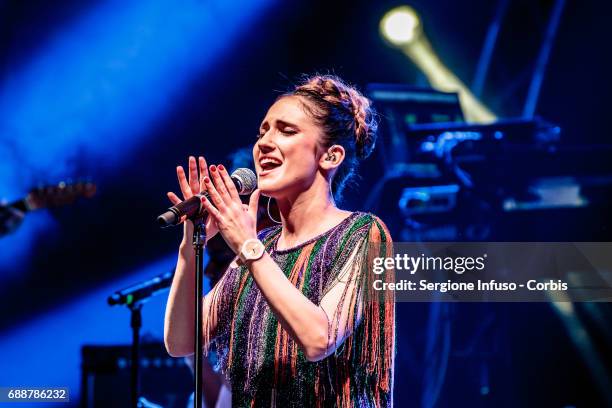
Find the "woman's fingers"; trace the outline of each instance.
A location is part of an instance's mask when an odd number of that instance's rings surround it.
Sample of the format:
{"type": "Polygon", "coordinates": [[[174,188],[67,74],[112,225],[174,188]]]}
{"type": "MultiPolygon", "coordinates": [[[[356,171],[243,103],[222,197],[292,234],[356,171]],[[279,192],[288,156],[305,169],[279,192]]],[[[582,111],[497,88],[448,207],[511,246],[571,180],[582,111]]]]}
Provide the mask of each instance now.
{"type": "Polygon", "coordinates": [[[237,190],[231,177],[226,169],[221,165],[219,165],[218,168],[219,173],[223,181],[225,187],[229,194],[230,198],[234,201],[239,201],[240,199],[237,190]]]}
{"type": "Polygon", "coordinates": [[[184,168],[181,166],[177,166],[177,175],[179,183],[184,199],[187,199],[201,192],[205,191],[204,179],[208,174],[206,161],[203,156],[198,157],[198,161],[194,156],[189,156],[188,163],[188,176],[185,172],[184,168]]]}
{"type": "Polygon", "coordinates": [[[257,220],[258,204],[261,193],[260,189],[256,189],[251,195],[249,201],[249,210],[250,214],[252,214],[257,220]]]}
{"type": "Polygon", "coordinates": [[[177,175],[179,183],[183,197],[185,200],[190,198],[193,194],[192,195],[191,189],[186,177],[185,172],[182,166],[177,166],[177,175]]]}
{"type": "Polygon", "coordinates": [[[198,160],[200,176],[200,192],[202,192],[206,191],[206,189],[204,181],[204,177],[208,177],[208,170],[206,161],[203,156],[199,156],[198,160]]]}
{"type": "Polygon", "coordinates": [[[177,205],[178,204],[182,201],[176,194],[172,192],[168,192],[167,195],[169,199],[172,203],[173,205],[177,205]]]}
{"type": "Polygon", "coordinates": [[[209,216],[212,216],[217,222],[221,219],[221,215],[218,209],[214,206],[211,203],[206,197],[207,196],[202,196],[201,199],[202,204],[205,210],[208,212],[209,216]]]}
{"type": "MultiPolygon", "coordinates": [[[[211,200],[215,207],[219,208],[223,208],[225,204],[224,204],[223,200],[217,190],[215,186],[209,177],[204,177],[204,181],[206,188],[206,190],[211,200]]],[[[214,174],[216,171],[211,170],[211,174],[214,174]]]]}
{"type": "MultiPolygon", "coordinates": [[[[210,168],[210,174],[214,184],[214,187],[218,193],[222,201],[221,205],[222,204],[229,205],[231,202],[231,198],[228,192],[224,182],[220,173],[222,172],[223,166],[216,166],[212,165],[210,168]]],[[[213,199],[213,203],[218,207],[220,206],[213,199]]]]}
{"type": "Polygon", "coordinates": [[[192,194],[195,195],[200,193],[200,185],[198,175],[198,170],[195,157],[191,156],[189,158],[189,185],[191,189],[192,194]]]}

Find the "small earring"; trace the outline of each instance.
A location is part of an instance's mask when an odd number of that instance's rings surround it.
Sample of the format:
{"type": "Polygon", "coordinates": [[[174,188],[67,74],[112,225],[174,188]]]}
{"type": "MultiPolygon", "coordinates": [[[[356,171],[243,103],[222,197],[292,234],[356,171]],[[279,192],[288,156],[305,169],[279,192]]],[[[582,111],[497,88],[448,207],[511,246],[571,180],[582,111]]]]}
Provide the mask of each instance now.
{"type": "Polygon", "coordinates": [[[282,224],[282,221],[278,221],[273,218],[270,211],[270,207],[271,197],[268,197],[267,210],[267,214],[271,221],[272,221],[277,224],[282,224]]]}
{"type": "Polygon", "coordinates": [[[329,161],[332,160],[335,160],[335,154],[329,153],[328,154],[326,159],[329,161]]]}

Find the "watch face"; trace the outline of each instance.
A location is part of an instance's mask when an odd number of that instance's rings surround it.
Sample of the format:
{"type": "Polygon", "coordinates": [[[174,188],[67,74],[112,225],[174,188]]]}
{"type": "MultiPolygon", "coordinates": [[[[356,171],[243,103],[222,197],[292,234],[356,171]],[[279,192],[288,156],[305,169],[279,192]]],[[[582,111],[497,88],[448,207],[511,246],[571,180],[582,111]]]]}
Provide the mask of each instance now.
{"type": "Polygon", "coordinates": [[[256,255],[257,249],[257,242],[249,242],[246,247],[246,251],[248,252],[250,256],[256,255]]]}
{"type": "Polygon", "coordinates": [[[255,259],[260,257],[263,253],[264,248],[261,242],[257,240],[253,240],[246,243],[244,250],[245,254],[245,258],[250,259],[255,259]]]}

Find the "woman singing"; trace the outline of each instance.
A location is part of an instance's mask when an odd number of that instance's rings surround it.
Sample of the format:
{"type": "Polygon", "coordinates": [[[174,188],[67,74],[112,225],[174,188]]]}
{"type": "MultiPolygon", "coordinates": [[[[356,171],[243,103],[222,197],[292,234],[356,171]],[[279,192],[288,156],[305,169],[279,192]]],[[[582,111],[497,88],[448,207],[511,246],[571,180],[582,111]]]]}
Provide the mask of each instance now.
{"type": "MultiPolygon", "coordinates": [[[[369,100],[336,76],[313,76],[275,101],[262,121],[253,152],[259,187],[251,196],[249,206],[242,204],[227,170],[221,165],[207,167],[204,158],[189,157],[189,179],[179,165],[177,173],[184,200],[202,191],[208,191],[210,202],[203,197],[203,205],[210,214],[206,225],[208,238],[219,232],[238,258],[203,300],[205,345],[214,343],[221,355],[219,364],[231,383],[233,407],[287,406],[392,407],[395,312],[392,295],[373,295],[371,281],[380,277],[371,273],[372,258],[391,255],[391,236],[381,220],[368,213],[343,211],[333,201],[356,170],[358,160],[367,157],[374,147],[376,124],[369,100]],[[255,219],[260,194],[276,200],[280,214],[279,225],[257,232],[255,219]]],[[[193,316],[194,254],[191,242],[193,223],[186,221],[176,272],[167,303],[165,323],[165,342],[168,352],[175,357],[193,354],[193,316]]],[[[174,193],[167,193],[174,205],[181,201],[174,193]]]]}

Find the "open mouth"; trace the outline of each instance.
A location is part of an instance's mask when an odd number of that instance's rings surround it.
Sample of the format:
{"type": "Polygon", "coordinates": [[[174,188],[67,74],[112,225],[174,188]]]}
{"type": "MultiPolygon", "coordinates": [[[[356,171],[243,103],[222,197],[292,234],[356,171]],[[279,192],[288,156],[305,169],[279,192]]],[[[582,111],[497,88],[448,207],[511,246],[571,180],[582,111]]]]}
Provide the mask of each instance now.
{"type": "Polygon", "coordinates": [[[260,159],[259,163],[262,170],[260,174],[260,175],[264,175],[274,170],[282,165],[281,161],[274,158],[267,157],[263,157],[265,158],[260,159]]]}

